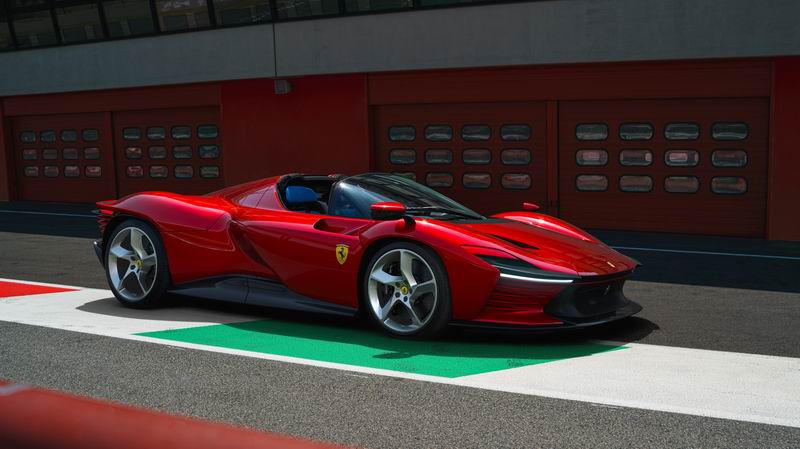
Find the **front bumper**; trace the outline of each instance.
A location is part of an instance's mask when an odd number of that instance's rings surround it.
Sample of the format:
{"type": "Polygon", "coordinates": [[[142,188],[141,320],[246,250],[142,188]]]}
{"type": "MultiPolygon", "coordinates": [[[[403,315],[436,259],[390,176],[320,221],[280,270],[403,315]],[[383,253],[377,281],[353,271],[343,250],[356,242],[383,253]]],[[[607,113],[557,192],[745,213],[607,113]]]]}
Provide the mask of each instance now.
{"type": "Polygon", "coordinates": [[[631,272],[627,271],[610,275],[578,278],[568,284],[554,284],[520,281],[502,277],[480,314],[471,320],[452,323],[462,326],[504,329],[545,330],[578,329],[616,321],[633,315],[641,311],[642,307],[625,296],[623,292],[624,283],[631,272]]]}
{"type": "Polygon", "coordinates": [[[452,321],[451,326],[503,331],[536,332],[554,332],[561,331],[576,330],[609,323],[633,316],[642,310],[642,306],[635,302],[628,300],[629,304],[617,310],[612,314],[607,315],[600,318],[573,322],[565,321],[555,324],[533,324],[529,325],[523,324],[482,321],[452,321]]]}

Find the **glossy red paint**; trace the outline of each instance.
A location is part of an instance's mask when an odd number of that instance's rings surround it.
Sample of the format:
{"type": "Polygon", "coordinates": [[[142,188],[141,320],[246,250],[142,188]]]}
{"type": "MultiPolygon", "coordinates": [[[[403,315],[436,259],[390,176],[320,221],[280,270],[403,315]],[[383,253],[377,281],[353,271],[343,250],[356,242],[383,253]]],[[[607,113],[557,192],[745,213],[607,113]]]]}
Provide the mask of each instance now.
{"type": "Polygon", "coordinates": [[[380,202],[372,205],[371,208],[372,217],[379,220],[400,219],[406,212],[406,207],[402,204],[394,202],[380,202]]]}
{"type": "MultiPolygon", "coordinates": [[[[547,315],[542,308],[565,288],[566,284],[552,284],[501,279],[500,271],[478,256],[497,257],[526,262],[544,273],[577,278],[614,275],[625,276],[637,266],[636,262],[618,253],[579,229],[552,217],[530,212],[508,212],[483,221],[459,223],[424,218],[375,220],[291,211],[283,207],[278,191],[279,176],[228,188],[202,197],[157,192],[135,194],[119,200],[97,203],[101,209],[114,211],[117,221],[127,215],[150,221],[160,232],[166,248],[172,281],[176,285],[221,276],[251,276],[280,282],[295,293],[346,307],[358,308],[362,264],[380,244],[398,240],[410,240],[430,247],[442,261],[448,276],[451,291],[453,320],[487,323],[538,326],[562,324],[561,320],[547,315]],[[336,245],[348,245],[348,256],[343,263],[336,259],[336,245]]],[[[384,203],[377,208],[397,213],[405,207],[384,203]]]]}
{"type": "Polygon", "coordinates": [[[550,300],[561,292],[566,287],[556,284],[541,284],[532,289],[527,283],[501,280],[496,286],[480,314],[473,319],[473,322],[512,325],[533,325],[538,326],[557,325],[563,322],[548,315],[544,311],[544,307],[550,300]]]}
{"type": "Polygon", "coordinates": [[[496,214],[495,217],[508,219],[528,224],[559,233],[582,240],[589,241],[597,241],[595,238],[578,228],[568,223],[548,215],[532,213],[528,211],[523,212],[511,212],[496,214]]]}
{"type": "Polygon", "coordinates": [[[522,205],[523,210],[528,211],[534,212],[539,210],[540,208],[537,204],[526,202],[525,201],[522,205]]]}

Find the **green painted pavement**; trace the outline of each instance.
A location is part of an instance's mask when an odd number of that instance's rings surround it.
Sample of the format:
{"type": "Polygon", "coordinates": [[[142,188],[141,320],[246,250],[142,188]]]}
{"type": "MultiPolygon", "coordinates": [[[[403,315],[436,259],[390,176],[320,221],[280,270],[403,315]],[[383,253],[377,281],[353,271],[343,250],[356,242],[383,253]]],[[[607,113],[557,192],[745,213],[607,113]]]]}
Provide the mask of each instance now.
{"type": "Polygon", "coordinates": [[[584,356],[623,348],[625,347],[585,342],[534,344],[527,342],[519,344],[452,341],[421,341],[396,339],[368,330],[305,323],[269,320],[247,322],[143,333],[136,335],[168,340],[305,359],[403,372],[452,378],[584,356]]]}

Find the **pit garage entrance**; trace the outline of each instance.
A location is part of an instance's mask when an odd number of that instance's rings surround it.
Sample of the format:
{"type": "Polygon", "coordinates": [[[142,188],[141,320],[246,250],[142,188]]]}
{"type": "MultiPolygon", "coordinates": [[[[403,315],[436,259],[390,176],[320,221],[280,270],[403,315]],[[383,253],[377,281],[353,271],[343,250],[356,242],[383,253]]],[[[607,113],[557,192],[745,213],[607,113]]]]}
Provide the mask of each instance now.
{"type": "Polygon", "coordinates": [[[91,202],[118,197],[145,190],[163,190],[189,194],[203,194],[223,187],[222,148],[218,108],[214,107],[184,108],[14,117],[12,121],[15,175],[18,198],[22,200],[76,202],[91,202]]]}
{"type": "Polygon", "coordinates": [[[639,230],[754,237],[763,237],[765,230],[767,180],[769,103],[767,99],[705,99],[699,100],[608,101],[562,102],[559,106],[559,188],[561,217],[587,228],[639,230]]]}
{"type": "Polygon", "coordinates": [[[765,98],[596,101],[564,101],[558,103],[558,136],[546,136],[547,107],[544,102],[392,105],[374,107],[373,130],[377,170],[405,174],[483,213],[518,209],[523,201],[532,201],[546,208],[557,198],[559,216],[585,228],[632,230],[755,237],[765,236],[767,184],[769,101],[765,98]],[[558,139],[558,164],[547,165],[547,139],[558,139]],[[557,179],[558,192],[548,191],[548,179],[557,179]]]}
{"type": "Polygon", "coordinates": [[[214,107],[204,108],[191,108],[129,111],[114,113],[114,129],[117,171],[119,179],[119,196],[141,191],[162,190],[190,194],[204,194],[223,187],[222,168],[222,148],[219,127],[218,109],[214,107]]]}
{"type": "Polygon", "coordinates": [[[524,201],[535,202],[544,208],[548,201],[546,134],[546,104],[542,102],[519,103],[489,103],[379,106],[373,109],[373,130],[376,152],[376,170],[402,174],[438,190],[464,204],[484,213],[493,213],[508,210],[518,210],[524,201]]]}
{"type": "Polygon", "coordinates": [[[12,122],[14,160],[16,183],[19,198],[23,200],[46,201],[89,202],[115,197],[115,175],[110,133],[106,124],[105,115],[101,113],[15,117],[12,122]]]}

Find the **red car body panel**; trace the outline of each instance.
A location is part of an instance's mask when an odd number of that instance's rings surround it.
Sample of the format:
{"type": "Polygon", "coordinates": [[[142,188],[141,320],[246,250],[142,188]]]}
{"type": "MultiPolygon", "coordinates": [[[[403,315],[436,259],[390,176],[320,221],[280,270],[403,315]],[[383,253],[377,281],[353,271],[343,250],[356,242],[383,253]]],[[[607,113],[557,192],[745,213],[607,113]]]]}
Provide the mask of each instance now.
{"type": "Polygon", "coordinates": [[[564,321],[547,313],[545,307],[568,287],[563,284],[533,284],[501,278],[500,271],[478,256],[519,259],[547,272],[578,277],[624,278],[637,266],[637,262],[615,251],[585,232],[556,218],[532,212],[509,212],[495,215],[496,220],[463,224],[418,217],[414,220],[374,220],[290,211],[283,206],[275,184],[282,178],[274,177],[228,188],[203,196],[189,196],[160,192],[139,193],[117,200],[97,202],[104,226],[111,216],[121,219],[126,216],[143,219],[155,226],[161,235],[167,253],[171,280],[178,286],[206,279],[241,276],[276,281],[296,294],[356,310],[359,306],[361,269],[376,245],[392,240],[410,240],[429,246],[442,259],[449,280],[453,320],[489,324],[545,327],[564,325],[564,321]],[[340,264],[333,249],[342,244],[350,247],[346,263],[340,264]]]}

